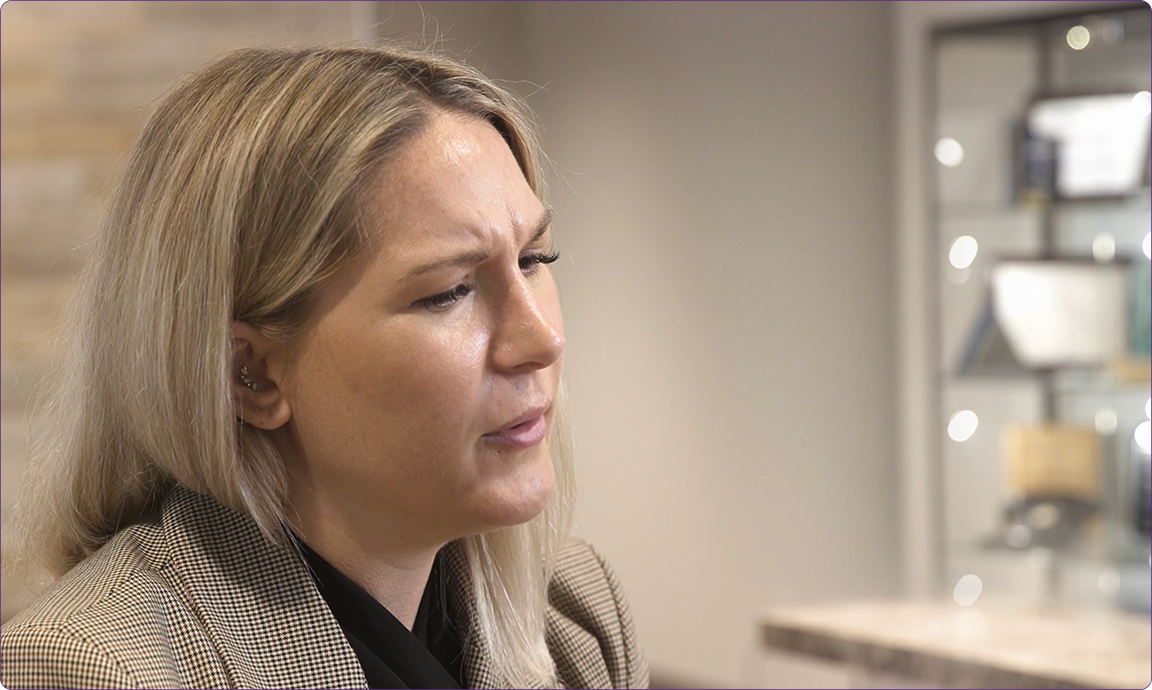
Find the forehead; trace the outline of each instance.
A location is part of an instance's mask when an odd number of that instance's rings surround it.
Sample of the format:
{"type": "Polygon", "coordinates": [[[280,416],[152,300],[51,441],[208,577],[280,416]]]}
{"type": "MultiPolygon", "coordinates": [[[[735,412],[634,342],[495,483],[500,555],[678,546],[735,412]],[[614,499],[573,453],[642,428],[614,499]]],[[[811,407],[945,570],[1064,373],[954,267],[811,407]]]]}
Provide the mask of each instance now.
{"type": "Polygon", "coordinates": [[[507,143],[491,124],[472,116],[438,113],[363,190],[361,201],[379,234],[372,239],[380,249],[401,251],[449,240],[459,240],[470,235],[482,240],[516,229],[533,225],[543,212],[543,206],[529,186],[507,143]]]}

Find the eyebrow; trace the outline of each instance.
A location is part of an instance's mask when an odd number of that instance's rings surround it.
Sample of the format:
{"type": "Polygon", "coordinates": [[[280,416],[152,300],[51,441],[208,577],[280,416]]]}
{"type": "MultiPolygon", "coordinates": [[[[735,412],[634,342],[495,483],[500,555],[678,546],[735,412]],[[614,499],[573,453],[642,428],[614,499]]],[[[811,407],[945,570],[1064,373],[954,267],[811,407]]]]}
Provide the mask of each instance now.
{"type": "MultiPolygon", "coordinates": [[[[407,282],[429,272],[445,268],[482,263],[491,256],[485,251],[469,251],[416,268],[401,280],[407,282]]],[[[547,231],[553,221],[553,213],[551,209],[546,209],[534,228],[533,233],[527,244],[531,244],[539,240],[547,231]]]]}

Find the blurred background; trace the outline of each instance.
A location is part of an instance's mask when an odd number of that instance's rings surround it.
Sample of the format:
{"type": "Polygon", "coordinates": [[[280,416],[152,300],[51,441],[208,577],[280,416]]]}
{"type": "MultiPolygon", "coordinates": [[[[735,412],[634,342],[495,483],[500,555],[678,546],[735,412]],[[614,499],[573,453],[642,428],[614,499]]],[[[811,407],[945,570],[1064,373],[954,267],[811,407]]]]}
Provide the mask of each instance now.
{"type": "MultiPolygon", "coordinates": [[[[5,517],[25,467],[29,397],[52,364],[54,334],[125,154],[166,86],[231,48],[389,39],[436,47],[466,60],[525,96],[542,123],[561,261],[556,268],[569,336],[566,363],[582,490],[576,531],[607,555],[626,588],[657,687],[846,687],[850,686],[1147,687],[1149,657],[1149,6],[1142,2],[561,3],[552,2],[13,2],[2,6],[2,474],[5,517]]],[[[26,604],[25,587],[6,577],[2,597],[5,620],[26,604]]]]}

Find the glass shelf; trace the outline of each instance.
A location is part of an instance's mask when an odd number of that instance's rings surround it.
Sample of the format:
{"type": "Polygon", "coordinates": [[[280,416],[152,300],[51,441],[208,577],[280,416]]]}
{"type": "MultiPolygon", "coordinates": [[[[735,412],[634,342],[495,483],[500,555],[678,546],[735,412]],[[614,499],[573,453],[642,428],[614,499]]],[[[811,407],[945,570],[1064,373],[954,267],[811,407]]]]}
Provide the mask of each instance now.
{"type": "Polygon", "coordinates": [[[957,581],[966,575],[979,573],[983,592],[992,597],[1022,599],[1043,606],[1055,606],[1065,603],[1098,608],[1115,608],[1144,614],[1150,609],[1147,551],[1119,557],[1105,545],[1103,536],[1094,543],[1058,552],[1043,548],[991,548],[966,542],[954,541],[946,543],[946,575],[950,581],[957,581]]]}
{"type": "MultiPolygon", "coordinates": [[[[1081,369],[1066,369],[1053,373],[1051,384],[1055,393],[1062,395],[1112,395],[1143,392],[1147,398],[1151,379],[1129,380],[1119,379],[1106,371],[1081,369]]],[[[982,384],[997,385],[1016,383],[1034,385],[1041,385],[1044,381],[1043,373],[1024,370],[1009,373],[967,374],[958,373],[953,370],[943,372],[942,385],[978,385],[982,384]]]]}
{"type": "Polygon", "coordinates": [[[971,215],[975,216],[998,215],[1010,215],[1022,213],[1042,213],[1047,205],[1055,210],[1077,209],[1139,211],[1148,211],[1152,206],[1152,189],[1145,188],[1138,193],[1121,197],[1085,199],[1055,199],[1045,202],[990,201],[984,200],[952,200],[938,204],[937,208],[939,215],[946,217],[971,215]]]}
{"type": "MultiPolygon", "coordinates": [[[[977,574],[988,591],[1041,601],[1074,600],[1095,606],[1149,609],[1149,537],[1138,530],[1134,509],[1147,474],[1140,474],[1141,452],[1135,442],[1152,382],[1151,358],[1125,338],[1128,355],[1099,366],[1033,372],[1020,366],[1006,337],[974,340],[998,319],[990,277],[998,259],[1071,258],[1120,267],[1133,282],[1146,268],[1143,241],[1152,226],[1152,193],[1146,172],[1141,190],[1120,197],[1018,201],[1016,191],[1023,167],[1020,129],[1036,96],[1152,90],[1149,16],[1146,5],[1134,3],[1128,8],[1112,6],[1090,14],[945,30],[934,36],[935,136],[958,141],[963,153],[936,166],[934,221],[938,356],[937,366],[944,553],[948,588],[964,575],[977,574]],[[1042,542],[1042,528],[1027,522],[1030,509],[1046,502],[1043,486],[1062,486],[1068,541],[1057,540],[1057,532],[1044,533],[1057,548],[1015,548],[1033,542],[1005,533],[1013,525],[1036,527],[1030,538],[1042,542]],[[975,239],[977,250],[969,263],[954,267],[950,253],[954,242],[964,235],[975,239]],[[1073,26],[1086,26],[1092,38],[1083,50],[1073,50],[1065,36],[1073,26]],[[963,432],[952,436],[951,421],[962,410],[976,421],[963,432]],[[1092,518],[1074,518],[1075,497],[1096,508],[1092,518]]],[[[1140,292],[1135,281],[1122,291],[1128,301],[1140,292]]],[[[1125,319],[1127,330],[1139,322],[1125,319]]]]}

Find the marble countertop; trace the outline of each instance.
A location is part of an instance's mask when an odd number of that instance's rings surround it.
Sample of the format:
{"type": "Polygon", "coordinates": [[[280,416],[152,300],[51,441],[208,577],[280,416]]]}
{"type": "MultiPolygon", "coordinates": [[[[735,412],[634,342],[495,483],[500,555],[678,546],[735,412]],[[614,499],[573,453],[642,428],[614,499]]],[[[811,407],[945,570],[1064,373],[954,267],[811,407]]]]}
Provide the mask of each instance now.
{"type": "Polygon", "coordinates": [[[1146,688],[1152,678],[1152,623],[1149,616],[1109,611],[981,601],[966,609],[952,602],[873,601],[790,608],[772,608],[760,618],[761,641],[768,647],[848,663],[876,673],[896,675],[947,687],[990,688],[1146,688]]]}

